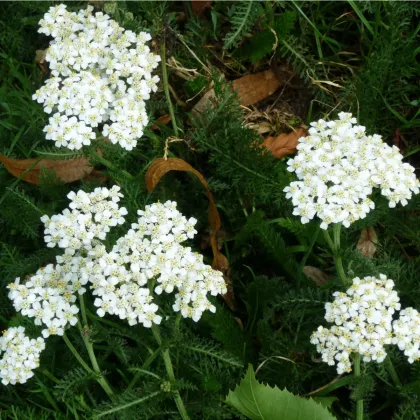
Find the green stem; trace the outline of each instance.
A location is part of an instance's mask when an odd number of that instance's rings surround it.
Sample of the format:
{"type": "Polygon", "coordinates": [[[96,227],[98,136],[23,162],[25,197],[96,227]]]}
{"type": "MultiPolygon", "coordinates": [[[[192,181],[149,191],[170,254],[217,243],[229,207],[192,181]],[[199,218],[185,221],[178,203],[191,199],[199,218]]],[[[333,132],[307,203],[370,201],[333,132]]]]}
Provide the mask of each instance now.
{"type": "MultiPolygon", "coordinates": [[[[361,373],[361,357],[359,353],[355,353],[354,358],[354,376],[356,377],[360,377],[361,373]]],[[[363,400],[359,398],[356,402],[356,420],[363,420],[363,400]]]]}
{"type": "Polygon", "coordinates": [[[342,261],[342,258],[340,254],[340,246],[341,226],[341,222],[333,225],[333,241],[331,238],[327,230],[324,230],[324,235],[325,239],[332,251],[337,273],[340,279],[343,286],[349,286],[350,283],[345,273],[342,261]]]}
{"type": "Polygon", "coordinates": [[[319,234],[320,230],[320,225],[319,223],[313,235],[310,243],[299,265],[298,269],[296,286],[298,290],[300,288],[303,269],[309,256],[311,253],[319,234]]]}
{"type": "Polygon", "coordinates": [[[391,359],[389,355],[388,356],[386,359],[386,367],[389,374],[397,387],[399,387],[402,385],[397,373],[394,367],[391,359]]]}
{"type": "Polygon", "coordinates": [[[74,347],[68,338],[65,332],[63,335],[63,338],[68,347],[74,356],[85,370],[90,373],[93,373],[92,369],[88,366],[74,347]]]}
{"type": "Polygon", "coordinates": [[[94,351],[93,344],[90,340],[87,323],[87,319],[86,308],[84,302],[83,295],[80,295],[80,304],[83,322],[85,323],[84,328],[78,321],[78,328],[80,332],[89,356],[93,369],[96,374],[96,379],[110,398],[110,399],[114,399],[114,394],[110,386],[104,376],[103,376],[95,355],[94,351]]]}
{"type": "Polygon", "coordinates": [[[169,90],[168,75],[166,63],[166,45],[164,39],[161,43],[161,54],[162,72],[163,86],[166,99],[168,103],[169,112],[174,132],[175,137],[178,137],[179,133],[175,117],[174,109],[172,104],[169,90]]]}
{"type": "MultiPolygon", "coordinates": [[[[175,377],[173,367],[169,353],[169,349],[162,350],[162,355],[167,373],[169,380],[173,385],[175,381],[175,377]]],[[[185,408],[185,407],[178,390],[174,391],[174,398],[179,412],[183,420],[188,420],[190,419],[185,408]]],[[[159,346],[162,347],[162,340],[159,328],[156,324],[152,324],[152,330],[153,334],[159,346]]]]}
{"type": "Polygon", "coordinates": [[[93,157],[100,163],[110,169],[118,173],[121,173],[128,180],[132,180],[135,178],[128,172],[118,167],[114,164],[108,160],[102,157],[96,150],[92,149],[90,152],[92,156],[93,157]]]}
{"type": "MultiPolygon", "coordinates": [[[[125,391],[126,392],[127,392],[133,389],[137,382],[140,378],[143,372],[141,371],[137,371],[134,377],[127,387],[125,391]]],[[[158,355],[160,351],[160,349],[158,349],[150,355],[144,364],[143,363],[142,369],[147,369],[147,368],[155,359],[158,355]]]]}

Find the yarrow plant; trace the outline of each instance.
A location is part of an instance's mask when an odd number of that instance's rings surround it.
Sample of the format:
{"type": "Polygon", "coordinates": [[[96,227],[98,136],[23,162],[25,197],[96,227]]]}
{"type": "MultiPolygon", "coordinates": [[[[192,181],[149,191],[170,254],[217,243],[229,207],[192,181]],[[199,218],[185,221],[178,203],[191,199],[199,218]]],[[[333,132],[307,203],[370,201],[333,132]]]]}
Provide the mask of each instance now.
{"type": "Polygon", "coordinates": [[[393,322],[394,335],[393,344],[398,345],[399,349],[403,351],[405,356],[407,356],[409,364],[420,360],[420,313],[415,309],[410,307],[402,310],[398,319],[393,322]]]}
{"type": "Polygon", "coordinates": [[[143,32],[136,34],[132,31],[122,28],[106,14],[99,12],[94,14],[92,5],[77,13],[66,11],[66,5],[62,4],[51,8],[39,22],[40,26],[39,32],[54,38],[46,54],[46,60],[49,64],[53,76],[33,95],[33,99],[43,104],[45,112],[52,115],[49,119],[49,124],[44,128],[46,139],[54,141],[57,147],[66,147],[70,149],[79,149],[96,139],[98,128],[113,144],[118,144],[126,150],[132,150],[148,122],[145,104],[151,93],[157,91],[158,76],[151,74],[160,62],[160,56],[154,54],[146,44],[151,38],[150,34],[143,32]]]}
{"type": "Polygon", "coordinates": [[[359,353],[365,362],[375,361],[380,364],[387,356],[384,346],[392,343],[393,338],[392,329],[392,318],[394,313],[400,309],[399,299],[397,292],[393,290],[394,282],[381,273],[379,279],[374,277],[354,278],[352,286],[345,293],[337,292],[333,294],[335,298],[334,302],[325,304],[326,313],[325,318],[328,322],[336,324],[329,329],[320,326],[311,338],[311,343],[316,345],[322,356],[322,360],[332,366],[336,365],[338,374],[351,371],[351,364],[350,357],[352,353],[359,353]]]}
{"type": "Polygon", "coordinates": [[[0,361],[0,377],[4,385],[13,384],[24,383],[34,375],[33,370],[39,367],[39,358],[40,354],[45,348],[45,343],[43,338],[31,339],[25,335],[25,327],[13,327],[3,332],[3,336],[0,337],[0,350],[4,353],[0,361]]]}
{"type": "Polygon", "coordinates": [[[420,191],[420,183],[414,173],[414,169],[410,164],[402,162],[403,157],[396,146],[391,147],[385,144],[379,134],[367,135],[365,126],[357,125],[357,120],[349,113],[340,112],[338,120],[328,122],[321,120],[311,123],[308,136],[299,139],[298,152],[294,158],[288,160],[288,171],[295,172],[298,179],[284,189],[287,198],[291,199],[294,207],[294,215],[301,216],[301,223],[307,223],[317,215],[322,220],[321,229],[327,229],[330,224],[342,223],[346,228],[356,221],[365,217],[376,206],[370,197],[374,188],[380,188],[381,194],[389,200],[389,206],[394,207],[399,203],[406,205],[409,199],[420,191]]]}
{"type": "Polygon", "coordinates": [[[109,253],[102,242],[112,227],[124,223],[127,210],[119,205],[121,195],[119,187],[115,186],[110,189],[97,187],[92,193],[78,192],[69,194],[70,206],[60,214],[51,217],[43,216],[41,220],[45,223],[45,241],[49,247],[58,247],[64,249],[64,254],[56,256],[56,262],[38,270],[27,282],[21,283],[19,278],[9,286],[9,296],[17,312],[35,320],[35,324],[46,327],[41,331],[44,338],[54,335],[64,335],[65,329],[79,323],[77,296],[85,294],[90,285],[98,315],[102,317],[106,314],[116,315],[128,321],[129,325],[141,324],[146,327],[161,323],[162,316],[157,314],[159,307],[154,301],[154,295],[176,291],[173,309],[184,317],[198,321],[205,310],[216,311],[207,296],[227,293],[222,273],[204,264],[202,255],[192,252],[191,248],[180,245],[186,240],[193,237],[197,232],[194,228],[197,219],[192,218],[188,220],[177,210],[175,202],[157,203],[147,206],[144,211],[140,210],[138,222],[133,224],[127,234],[117,240],[109,253]]]}

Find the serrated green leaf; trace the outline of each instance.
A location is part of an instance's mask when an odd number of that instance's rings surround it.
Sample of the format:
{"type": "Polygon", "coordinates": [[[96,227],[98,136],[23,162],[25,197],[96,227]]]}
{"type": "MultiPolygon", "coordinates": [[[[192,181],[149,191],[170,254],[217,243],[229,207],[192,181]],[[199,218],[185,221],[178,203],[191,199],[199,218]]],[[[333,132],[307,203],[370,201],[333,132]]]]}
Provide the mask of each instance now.
{"type": "Polygon", "coordinates": [[[333,420],[334,418],[330,412],[325,408],[311,399],[307,399],[296,396],[286,390],[281,390],[276,387],[273,388],[268,385],[261,384],[256,379],[252,365],[249,365],[245,378],[236,387],[234,391],[230,391],[226,399],[226,403],[233,407],[252,420],[333,420]]]}

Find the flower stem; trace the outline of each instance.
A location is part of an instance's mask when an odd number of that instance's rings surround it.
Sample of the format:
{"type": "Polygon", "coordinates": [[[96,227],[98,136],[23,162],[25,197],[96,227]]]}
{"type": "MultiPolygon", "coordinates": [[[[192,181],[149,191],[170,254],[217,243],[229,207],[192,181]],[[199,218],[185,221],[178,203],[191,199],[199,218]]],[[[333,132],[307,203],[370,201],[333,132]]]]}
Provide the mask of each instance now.
{"type": "Polygon", "coordinates": [[[386,368],[389,374],[397,387],[399,387],[402,385],[397,373],[394,367],[390,356],[388,354],[388,357],[386,359],[386,368]]]}
{"type": "MultiPolygon", "coordinates": [[[[169,349],[162,350],[162,355],[167,373],[169,379],[172,384],[175,382],[175,377],[173,367],[170,356],[169,349]]],[[[176,389],[174,392],[174,398],[179,412],[183,420],[188,420],[190,419],[187,412],[183,402],[179,393],[176,389]]],[[[157,342],[160,347],[162,346],[162,340],[159,328],[156,324],[152,324],[152,330],[153,334],[157,342]]]]}
{"type": "MultiPolygon", "coordinates": [[[[361,373],[361,357],[359,353],[355,353],[354,358],[354,376],[356,377],[360,377],[361,373]]],[[[356,402],[356,420],[363,420],[363,400],[359,398],[356,402]]]]}
{"type": "Polygon", "coordinates": [[[175,137],[178,137],[179,132],[176,121],[174,109],[171,100],[169,89],[168,74],[166,64],[166,45],[164,39],[161,44],[161,56],[162,70],[163,86],[165,95],[168,105],[170,115],[175,137]]]}
{"type": "Polygon", "coordinates": [[[338,224],[334,224],[333,231],[333,241],[331,238],[327,230],[324,231],[324,237],[332,251],[335,264],[337,272],[343,286],[349,286],[349,281],[345,273],[342,261],[342,258],[340,254],[340,243],[341,227],[341,223],[336,223],[338,224]]]}
{"type": "Polygon", "coordinates": [[[77,351],[70,341],[65,332],[64,331],[63,338],[66,344],[74,356],[85,370],[90,373],[93,373],[92,369],[89,367],[77,351]]]}
{"type": "Polygon", "coordinates": [[[110,386],[104,376],[103,376],[95,355],[93,345],[89,338],[90,332],[87,323],[87,319],[86,308],[84,302],[83,295],[79,295],[80,304],[83,322],[85,324],[83,328],[79,321],[78,324],[78,328],[80,332],[89,356],[93,369],[96,374],[96,379],[110,398],[110,399],[114,399],[114,394],[110,386]]]}
{"type": "Polygon", "coordinates": [[[123,175],[125,179],[130,180],[130,181],[134,179],[134,178],[135,177],[125,170],[119,168],[114,164],[100,155],[96,150],[92,149],[90,153],[98,162],[110,169],[114,171],[123,175]]]}

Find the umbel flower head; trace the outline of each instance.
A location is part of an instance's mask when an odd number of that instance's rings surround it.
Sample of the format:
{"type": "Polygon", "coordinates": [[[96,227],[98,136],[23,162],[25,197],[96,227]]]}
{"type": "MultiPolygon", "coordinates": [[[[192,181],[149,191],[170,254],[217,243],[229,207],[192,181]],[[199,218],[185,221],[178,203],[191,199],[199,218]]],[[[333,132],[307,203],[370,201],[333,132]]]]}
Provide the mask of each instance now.
{"type": "Polygon", "coordinates": [[[207,296],[227,293],[222,273],[204,264],[202,255],[192,252],[191,248],[181,245],[184,241],[196,234],[194,218],[186,219],[176,208],[176,202],[157,203],[147,206],[144,211],[139,211],[139,221],[133,224],[127,234],[118,239],[109,253],[102,242],[112,227],[123,223],[127,210],[119,205],[121,195],[119,187],[115,186],[110,189],[97,187],[92,193],[78,192],[69,194],[70,206],[58,215],[41,217],[45,227],[45,240],[50,247],[58,246],[65,251],[56,257],[56,264],[50,264],[40,270],[25,283],[21,283],[19,278],[9,286],[9,296],[17,312],[34,319],[36,325],[46,326],[42,333],[45,338],[51,335],[63,335],[65,328],[78,322],[77,294],[85,294],[87,287],[91,288],[98,315],[112,314],[128,321],[130,325],[140,323],[147,327],[161,322],[161,316],[157,314],[159,308],[153,297],[162,293],[175,293],[174,311],[181,312],[182,316],[198,321],[205,310],[216,311],[207,296]]]}
{"type": "Polygon", "coordinates": [[[57,147],[66,147],[70,149],[79,149],[96,138],[96,130],[101,128],[103,133],[112,143],[117,144],[128,150],[132,150],[148,122],[145,103],[150,97],[151,92],[157,92],[159,77],[151,74],[160,61],[160,57],[152,53],[146,43],[151,40],[151,36],[143,31],[138,34],[121,27],[106,14],[99,12],[94,14],[92,5],[76,13],[67,11],[64,4],[50,8],[41,20],[39,32],[54,38],[47,51],[46,58],[53,76],[33,95],[33,99],[43,104],[45,112],[52,115],[49,119],[49,124],[44,128],[46,139],[54,141],[57,147]]]}
{"type": "Polygon", "coordinates": [[[294,207],[294,215],[301,216],[301,223],[307,223],[316,215],[322,220],[321,227],[326,230],[331,223],[343,223],[347,228],[354,222],[365,217],[375,206],[370,197],[374,188],[380,188],[381,194],[388,199],[390,208],[399,203],[405,206],[412,195],[420,192],[420,181],[415,177],[413,166],[402,162],[403,157],[396,146],[391,147],[384,143],[380,135],[367,135],[364,126],[357,125],[357,120],[349,113],[340,112],[338,120],[328,122],[321,120],[311,123],[308,136],[299,139],[298,152],[294,158],[288,160],[288,171],[295,172],[298,179],[284,189],[287,198],[291,199],[294,207]]]}
{"type": "Polygon", "coordinates": [[[420,315],[418,311],[410,307],[402,310],[398,319],[393,322],[394,335],[393,344],[398,345],[399,349],[403,351],[405,356],[407,356],[409,364],[420,360],[420,315]]]}
{"type": "Polygon", "coordinates": [[[43,338],[31,339],[24,334],[26,328],[22,327],[15,327],[5,330],[0,338],[0,350],[3,354],[0,360],[0,376],[1,380],[4,385],[22,383],[24,383],[34,375],[33,370],[39,366],[39,358],[40,354],[45,347],[45,343],[43,338]]]}
{"type": "Polygon", "coordinates": [[[336,365],[338,374],[351,371],[350,354],[359,353],[365,362],[375,361],[380,364],[387,356],[384,346],[393,343],[392,317],[394,313],[400,310],[399,298],[397,292],[393,290],[394,282],[381,273],[379,279],[374,277],[354,278],[352,286],[345,293],[337,292],[333,294],[335,298],[333,302],[325,305],[326,312],[325,319],[329,322],[335,324],[329,329],[320,326],[312,335],[311,343],[317,345],[317,351],[322,355],[322,360],[332,366],[336,365]]]}

